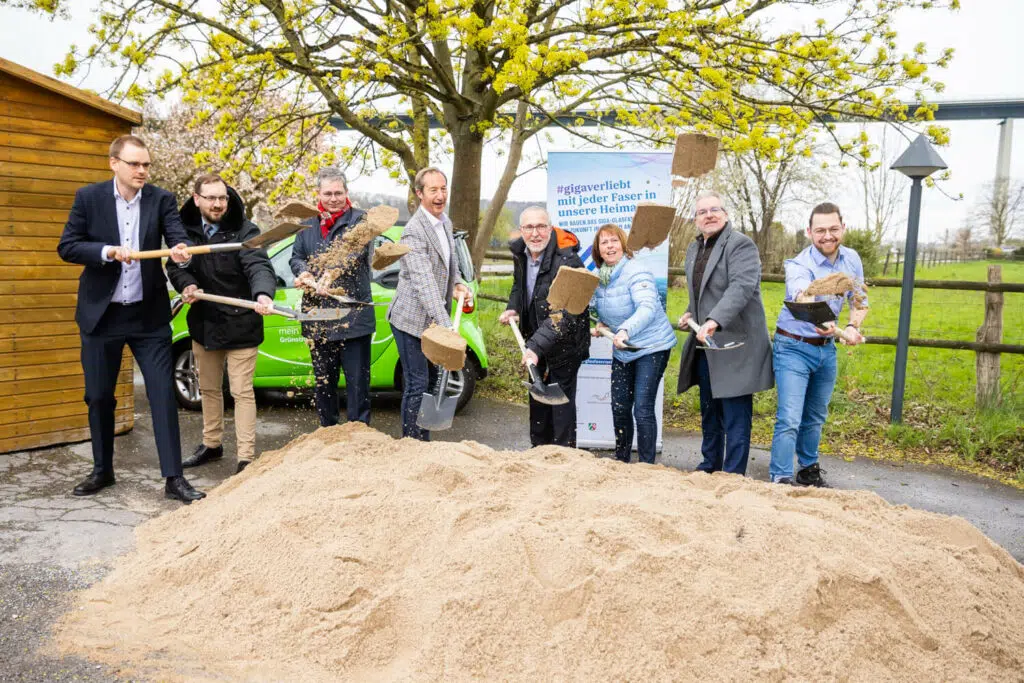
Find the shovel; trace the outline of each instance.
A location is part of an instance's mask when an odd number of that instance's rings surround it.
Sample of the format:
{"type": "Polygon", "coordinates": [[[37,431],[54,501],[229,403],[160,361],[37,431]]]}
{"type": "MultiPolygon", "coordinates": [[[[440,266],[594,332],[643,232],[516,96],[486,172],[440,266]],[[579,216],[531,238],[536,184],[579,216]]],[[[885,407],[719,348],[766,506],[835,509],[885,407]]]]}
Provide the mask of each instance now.
{"type": "MultiPolygon", "coordinates": [[[[611,330],[605,327],[599,328],[599,333],[603,336],[611,340],[614,340],[615,334],[611,332],[611,330]]],[[[621,348],[624,350],[633,351],[643,350],[648,347],[641,347],[630,344],[628,342],[623,344],[621,348]]]]}
{"type": "MultiPolygon", "coordinates": [[[[421,428],[427,430],[442,430],[451,428],[459,397],[451,396],[445,396],[450,376],[450,371],[442,366],[439,366],[440,372],[436,395],[429,393],[423,393],[420,408],[417,418],[417,425],[421,428]]],[[[464,302],[464,293],[458,297],[456,312],[453,321],[453,329],[458,331],[464,302]]]]}
{"type": "MultiPolygon", "coordinates": [[[[192,246],[188,247],[189,255],[197,255],[224,252],[236,251],[244,249],[257,249],[282,240],[307,227],[296,223],[285,222],[279,224],[272,229],[243,242],[222,243],[192,246]]],[[[130,252],[132,260],[169,257],[171,249],[159,249],[161,250],[137,251],[130,252]]]]}
{"type": "MultiPolygon", "coordinates": [[[[705,345],[699,347],[705,350],[720,351],[736,349],[743,346],[746,342],[729,342],[721,346],[711,337],[706,337],[705,345]]],[[[699,331],[700,327],[695,322],[692,318],[687,321],[688,325],[695,333],[699,331]]]]}
{"type": "MultiPolygon", "coordinates": [[[[329,321],[341,320],[349,314],[350,310],[333,308],[321,309],[315,309],[309,312],[302,312],[283,306],[273,305],[274,314],[302,322],[329,321]]],[[[199,300],[236,306],[256,310],[257,303],[249,300],[197,292],[194,297],[199,300]]]]}
{"type": "MultiPolygon", "coordinates": [[[[532,363],[528,363],[527,368],[532,382],[522,382],[528,387],[531,397],[538,402],[550,405],[560,405],[568,403],[568,399],[561,387],[554,383],[548,384],[544,383],[537,369],[532,363]]],[[[517,324],[519,318],[512,318],[509,322],[522,354],[526,352],[525,342],[517,324]]]]}

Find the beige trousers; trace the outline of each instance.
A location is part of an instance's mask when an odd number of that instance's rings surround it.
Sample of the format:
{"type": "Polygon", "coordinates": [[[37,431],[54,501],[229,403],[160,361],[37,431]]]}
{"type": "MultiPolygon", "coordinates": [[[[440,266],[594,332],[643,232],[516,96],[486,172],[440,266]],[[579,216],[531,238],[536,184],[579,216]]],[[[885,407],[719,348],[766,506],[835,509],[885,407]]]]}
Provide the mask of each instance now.
{"type": "Polygon", "coordinates": [[[253,460],[255,453],[256,405],[253,387],[253,379],[258,352],[257,347],[227,350],[207,350],[193,340],[192,348],[198,368],[204,426],[203,433],[203,443],[210,447],[221,446],[224,431],[223,408],[223,372],[226,361],[230,391],[234,401],[234,413],[237,459],[242,460],[253,460]]]}

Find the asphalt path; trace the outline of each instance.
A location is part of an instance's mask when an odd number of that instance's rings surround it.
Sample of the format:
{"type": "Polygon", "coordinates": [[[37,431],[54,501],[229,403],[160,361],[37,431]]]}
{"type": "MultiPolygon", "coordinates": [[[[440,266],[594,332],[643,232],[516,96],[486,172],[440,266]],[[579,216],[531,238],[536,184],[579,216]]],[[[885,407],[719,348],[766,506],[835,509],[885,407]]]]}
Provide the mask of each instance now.
{"type": "MultiPolygon", "coordinates": [[[[55,656],[47,647],[51,625],[71,604],[72,593],[101,578],[112,560],[132,547],[134,526],[179,505],[163,498],[149,413],[141,381],[137,377],[135,429],[115,441],[116,486],[91,497],[75,498],[70,489],[92,468],[89,443],[0,455],[0,681],[114,681],[117,673],[79,659],[55,656]]],[[[984,479],[943,468],[889,463],[860,457],[851,461],[824,457],[821,464],[835,488],[871,490],[890,503],[964,517],[1024,563],[1024,492],[984,479]]],[[[478,398],[456,417],[452,430],[434,434],[438,440],[473,440],[501,449],[528,449],[527,408],[478,398]]],[[[318,426],[308,399],[266,398],[260,403],[257,433],[259,450],[273,450],[318,426]]],[[[700,462],[698,434],[666,429],[660,463],[689,471],[700,462]]],[[[229,412],[224,459],[186,473],[195,486],[210,490],[234,472],[233,427],[229,412]]],[[[372,426],[393,436],[400,436],[397,396],[374,398],[372,426]]],[[[201,438],[202,422],[200,413],[180,411],[183,448],[187,456],[201,438]]],[[[747,475],[767,481],[768,452],[754,449],[747,475]]]]}

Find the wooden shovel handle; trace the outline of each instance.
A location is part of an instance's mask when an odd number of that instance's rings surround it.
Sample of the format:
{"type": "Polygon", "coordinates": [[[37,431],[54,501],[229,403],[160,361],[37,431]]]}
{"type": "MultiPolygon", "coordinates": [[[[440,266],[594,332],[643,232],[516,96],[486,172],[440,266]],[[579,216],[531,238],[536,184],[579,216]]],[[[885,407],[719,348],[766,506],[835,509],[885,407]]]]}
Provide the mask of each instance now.
{"type": "Polygon", "coordinates": [[[520,349],[523,354],[526,350],[525,342],[518,327],[518,316],[514,316],[509,320],[509,325],[512,330],[520,349]]]}
{"type": "Polygon", "coordinates": [[[453,319],[453,329],[458,331],[462,315],[465,298],[465,292],[461,291],[458,297],[455,315],[453,319]]]}
{"type": "Polygon", "coordinates": [[[238,298],[209,294],[205,292],[196,292],[194,295],[196,299],[209,302],[229,305],[256,310],[257,302],[238,298]]]}
{"type": "Polygon", "coordinates": [[[845,341],[852,344],[856,341],[856,338],[847,331],[845,327],[839,328],[837,324],[833,323],[837,327],[838,331],[838,335],[845,341]]]}
{"type": "MultiPolygon", "coordinates": [[[[131,252],[131,258],[134,260],[169,257],[171,253],[171,249],[158,249],[160,250],[134,251],[131,252]]],[[[217,245],[199,245],[197,246],[189,246],[188,251],[190,255],[196,255],[209,254],[218,251],[226,251],[226,249],[216,249],[217,245]]]]}

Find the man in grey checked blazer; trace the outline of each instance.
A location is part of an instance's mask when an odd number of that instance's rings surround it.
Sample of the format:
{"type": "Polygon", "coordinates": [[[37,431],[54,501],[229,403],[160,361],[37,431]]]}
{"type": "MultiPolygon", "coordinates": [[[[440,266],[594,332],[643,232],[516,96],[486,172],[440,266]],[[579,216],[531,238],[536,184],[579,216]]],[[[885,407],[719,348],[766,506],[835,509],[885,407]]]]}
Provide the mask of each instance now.
{"type": "Polygon", "coordinates": [[[397,289],[388,311],[388,317],[399,353],[403,374],[402,421],[403,436],[428,441],[431,434],[416,424],[423,393],[429,389],[432,366],[421,350],[421,335],[431,323],[451,328],[452,322],[449,312],[453,297],[464,291],[468,303],[472,303],[472,293],[460,276],[451,222],[444,212],[447,202],[447,178],[438,168],[428,167],[418,172],[414,180],[414,189],[421,204],[405,227],[400,243],[412,249],[402,258],[397,289]]]}

